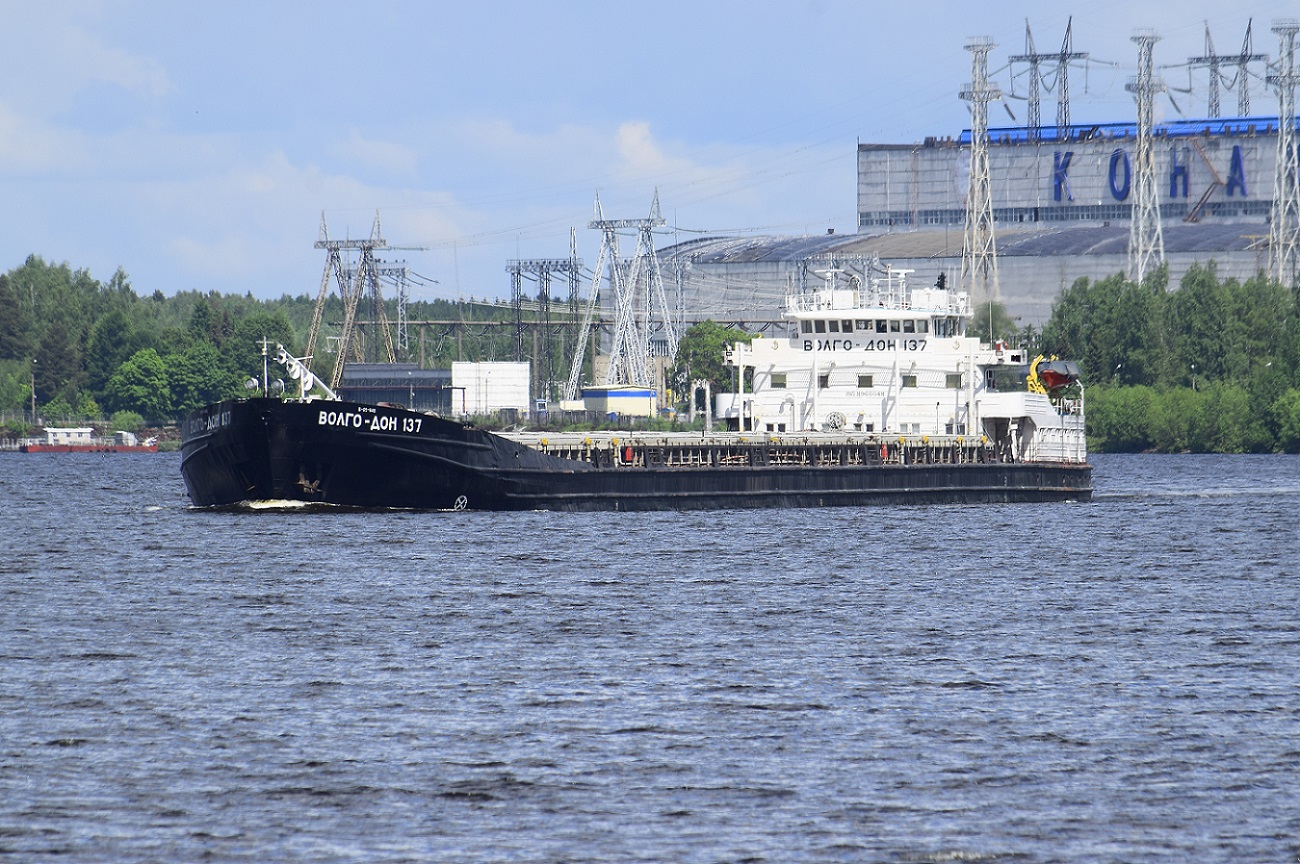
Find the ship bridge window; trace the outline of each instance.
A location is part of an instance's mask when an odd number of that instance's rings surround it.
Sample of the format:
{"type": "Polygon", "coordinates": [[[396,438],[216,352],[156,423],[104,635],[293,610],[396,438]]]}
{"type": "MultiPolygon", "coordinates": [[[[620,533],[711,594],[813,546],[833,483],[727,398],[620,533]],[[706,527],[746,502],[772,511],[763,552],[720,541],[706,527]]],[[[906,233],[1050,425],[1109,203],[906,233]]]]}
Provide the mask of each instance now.
{"type": "Polygon", "coordinates": [[[902,333],[916,333],[916,324],[915,320],[909,320],[902,321],[902,333]]]}
{"type": "Polygon", "coordinates": [[[894,333],[899,333],[902,322],[896,319],[889,321],[889,332],[894,333]]]}
{"type": "Polygon", "coordinates": [[[937,337],[943,338],[958,335],[955,326],[955,320],[948,318],[934,318],[934,332],[937,337]]]}
{"type": "Polygon", "coordinates": [[[986,370],[986,387],[991,390],[1016,392],[1025,390],[1030,367],[1026,365],[998,365],[986,370]]]}
{"type": "Polygon", "coordinates": [[[916,322],[917,332],[922,334],[929,333],[929,319],[922,319],[917,321],[916,322]]]}
{"type": "Polygon", "coordinates": [[[839,326],[840,322],[836,320],[829,320],[827,324],[829,332],[834,333],[840,332],[839,326]]]}
{"type": "Polygon", "coordinates": [[[872,323],[866,320],[858,319],[856,325],[857,329],[864,332],[868,331],[872,329],[872,323]]]}
{"type": "Polygon", "coordinates": [[[877,333],[888,333],[888,322],[884,320],[875,320],[875,329],[877,333]]]}
{"type": "Polygon", "coordinates": [[[800,323],[800,328],[801,332],[806,334],[812,332],[812,323],[807,320],[802,320],[800,323]]]}
{"type": "Polygon", "coordinates": [[[841,323],[841,332],[846,333],[853,333],[853,324],[852,320],[842,320],[841,323]]]}
{"type": "Polygon", "coordinates": [[[826,321],[819,319],[814,322],[814,328],[816,333],[826,333],[826,321]]]}

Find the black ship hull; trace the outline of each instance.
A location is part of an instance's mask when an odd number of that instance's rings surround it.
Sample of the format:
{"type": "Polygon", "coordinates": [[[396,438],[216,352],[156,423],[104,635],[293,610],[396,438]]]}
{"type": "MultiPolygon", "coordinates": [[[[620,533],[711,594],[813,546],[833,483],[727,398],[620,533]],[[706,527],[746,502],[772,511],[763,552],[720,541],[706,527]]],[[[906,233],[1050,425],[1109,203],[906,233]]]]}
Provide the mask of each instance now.
{"type": "Polygon", "coordinates": [[[197,506],[227,506],[256,501],[292,501],[369,508],[597,511],[846,506],[890,504],[1043,502],[1091,499],[1091,467],[1080,463],[939,462],[920,459],[911,464],[875,460],[879,445],[863,443],[860,452],[839,446],[833,459],[822,457],[813,464],[777,464],[768,446],[758,441],[730,446],[727,460],[712,459],[689,465],[664,464],[662,451],[638,453],[636,459],[624,459],[620,448],[590,453],[587,460],[568,458],[458,423],[393,407],[329,401],[286,401],[258,398],[226,401],[193,412],[183,428],[182,473],[192,501],[197,506]]]}

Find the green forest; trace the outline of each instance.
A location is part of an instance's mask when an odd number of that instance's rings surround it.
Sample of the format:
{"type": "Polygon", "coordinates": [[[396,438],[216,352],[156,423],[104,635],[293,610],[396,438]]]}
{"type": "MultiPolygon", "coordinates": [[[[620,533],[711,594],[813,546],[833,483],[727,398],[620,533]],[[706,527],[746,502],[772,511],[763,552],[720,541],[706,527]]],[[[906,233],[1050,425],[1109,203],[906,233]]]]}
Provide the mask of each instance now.
{"type": "Polygon", "coordinates": [[[1078,280],[1055,301],[1051,318],[1037,337],[1039,351],[1077,360],[1084,372],[1090,446],[1099,451],[1142,452],[1300,452],[1300,391],[1297,380],[1300,358],[1300,294],[1260,275],[1243,282],[1218,278],[1213,265],[1190,269],[1175,290],[1169,290],[1164,268],[1140,285],[1118,276],[1096,281],[1078,280]]]}
{"type": "MultiPolygon", "coordinates": [[[[166,297],[159,291],[143,297],[132,288],[127,274],[120,269],[105,283],[85,272],[31,255],[22,266],[0,276],[0,423],[10,435],[21,435],[31,426],[33,405],[39,421],[50,424],[102,419],[125,412],[154,427],[174,423],[192,410],[210,402],[245,393],[244,381],[262,372],[261,342],[264,338],[300,353],[307,339],[317,298],[305,294],[261,301],[249,295],[185,292],[166,297]]],[[[499,325],[513,313],[487,303],[436,301],[409,304],[410,319],[479,322],[483,325],[456,328],[469,335],[458,338],[445,332],[413,344],[397,358],[444,368],[454,360],[514,360],[516,347],[514,328],[499,325]]],[[[332,294],[324,306],[322,321],[337,324],[343,317],[342,299],[332,294]]]]}
{"type": "MultiPolygon", "coordinates": [[[[1244,282],[1218,278],[1213,265],[1192,269],[1172,291],[1163,269],[1139,285],[1118,275],[1102,280],[1079,279],[1056,299],[1050,320],[1041,328],[1021,328],[1000,306],[982,308],[976,316],[996,336],[1035,352],[1076,360],[1084,371],[1090,444],[1100,451],[1300,452],[1300,294],[1260,275],[1244,282]]],[[[161,428],[205,403],[245,393],[244,382],[262,370],[260,341],[265,338],[302,352],[317,299],[306,294],[262,300],[246,295],[189,292],[138,294],[122,269],[103,282],[65,263],[52,264],[35,255],[0,277],[0,422],[8,436],[25,435],[35,417],[50,424],[127,417],[161,428]]],[[[478,322],[482,325],[422,333],[397,359],[445,368],[454,360],[514,360],[519,346],[510,309],[485,303],[440,301],[410,303],[408,320],[478,322]]],[[[708,321],[683,341],[683,368],[715,365],[708,351],[731,335],[708,321]]],[[[322,319],[337,323],[343,316],[341,299],[329,296],[322,319]]],[[[556,346],[552,373],[567,371],[563,346],[556,346]]],[[[714,370],[723,385],[726,370],[714,370]]]]}

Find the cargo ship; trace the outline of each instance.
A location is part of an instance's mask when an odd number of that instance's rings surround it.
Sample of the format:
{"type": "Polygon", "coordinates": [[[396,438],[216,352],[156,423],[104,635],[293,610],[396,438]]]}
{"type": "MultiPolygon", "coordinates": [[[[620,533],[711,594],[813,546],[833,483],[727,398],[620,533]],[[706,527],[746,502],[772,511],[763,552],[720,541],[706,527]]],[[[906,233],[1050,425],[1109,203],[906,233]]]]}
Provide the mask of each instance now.
{"type": "Polygon", "coordinates": [[[223,401],[194,411],[183,424],[181,470],[193,505],[211,508],[265,502],[372,508],[595,511],[1085,501],[1092,496],[1092,470],[1087,460],[1083,387],[1077,365],[968,335],[972,314],[968,295],[942,287],[911,289],[905,271],[891,271],[884,280],[839,288],[834,282],[788,297],[780,331],[734,344],[727,353],[739,387],[713,400],[718,428],[691,432],[501,432],[387,403],[365,404],[340,399],[281,345],[276,357],[299,387],[294,397],[260,396],[223,401]]]}

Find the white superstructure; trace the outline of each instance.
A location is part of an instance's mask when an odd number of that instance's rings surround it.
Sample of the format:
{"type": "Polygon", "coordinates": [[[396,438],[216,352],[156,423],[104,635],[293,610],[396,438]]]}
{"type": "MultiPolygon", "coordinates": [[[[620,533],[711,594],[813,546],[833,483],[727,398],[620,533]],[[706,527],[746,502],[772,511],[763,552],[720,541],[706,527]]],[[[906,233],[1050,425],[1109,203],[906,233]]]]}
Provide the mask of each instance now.
{"type": "Polygon", "coordinates": [[[746,382],[745,370],[752,370],[752,386],[716,397],[716,416],[741,432],[806,433],[936,439],[984,438],[1001,461],[1084,462],[1086,458],[1082,385],[1077,383],[1077,367],[1065,382],[1054,376],[1051,392],[1036,373],[1040,360],[1001,343],[987,344],[967,334],[973,320],[969,296],[941,288],[910,288],[906,278],[910,271],[894,270],[868,284],[840,285],[835,271],[823,273],[823,286],[788,297],[784,317],[788,323],[785,334],[733,346],[728,359],[746,382]]]}

